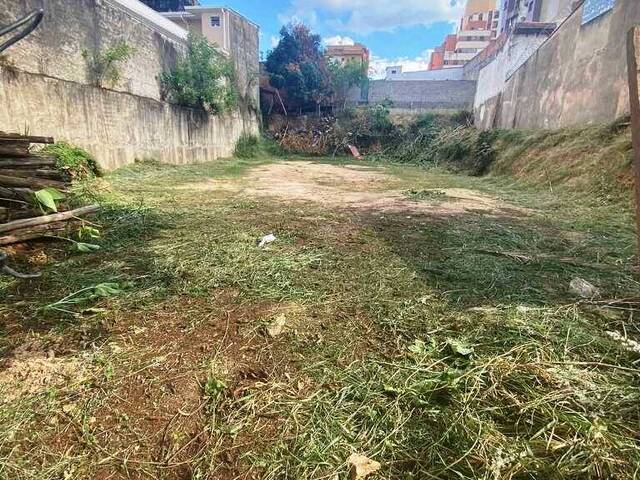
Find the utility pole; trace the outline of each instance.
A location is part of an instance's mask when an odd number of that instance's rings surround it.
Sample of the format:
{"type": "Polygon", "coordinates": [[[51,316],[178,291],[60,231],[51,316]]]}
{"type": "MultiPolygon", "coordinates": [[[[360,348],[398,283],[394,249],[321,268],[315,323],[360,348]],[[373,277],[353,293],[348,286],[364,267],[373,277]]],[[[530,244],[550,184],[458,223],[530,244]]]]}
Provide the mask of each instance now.
{"type": "Polygon", "coordinates": [[[634,158],[633,164],[635,183],[636,217],[637,232],[638,238],[638,253],[637,262],[640,263],[640,26],[636,26],[629,31],[627,42],[628,64],[629,84],[632,139],[633,140],[634,158]]]}

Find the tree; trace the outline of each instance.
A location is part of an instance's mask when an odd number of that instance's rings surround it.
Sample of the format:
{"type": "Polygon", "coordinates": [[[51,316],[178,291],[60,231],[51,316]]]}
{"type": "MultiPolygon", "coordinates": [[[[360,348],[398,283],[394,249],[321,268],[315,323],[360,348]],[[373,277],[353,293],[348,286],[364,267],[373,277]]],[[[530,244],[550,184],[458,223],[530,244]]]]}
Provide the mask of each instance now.
{"type": "Polygon", "coordinates": [[[342,64],[336,61],[329,61],[328,65],[333,93],[334,104],[343,109],[349,92],[354,86],[359,86],[364,89],[368,80],[368,63],[361,63],[353,61],[342,64]]]}
{"type": "Polygon", "coordinates": [[[203,109],[214,114],[224,112],[231,109],[237,105],[237,90],[234,65],[225,58],[203,37],[190,34],[188,41],[188,49],[186,57],[178,62],[175,68],[170,72],[162,75],[161,80],[169,98],[182,105],[203,109]]]}
{"type": "Polygon", "coordinates": [[[318,109],[322,102],[330,98],[331,92],[331,84],[330,77],[321,47],[321,37],[312,33],[308,27],[302,24],[291,24],[282,28],[280,32],[280,41],[276,48],[269,53],[266,63],[266,68],[271,77],[272,86],[284,91],[285,102],[288,108],[304,108],[314,104],[318,109]]]}

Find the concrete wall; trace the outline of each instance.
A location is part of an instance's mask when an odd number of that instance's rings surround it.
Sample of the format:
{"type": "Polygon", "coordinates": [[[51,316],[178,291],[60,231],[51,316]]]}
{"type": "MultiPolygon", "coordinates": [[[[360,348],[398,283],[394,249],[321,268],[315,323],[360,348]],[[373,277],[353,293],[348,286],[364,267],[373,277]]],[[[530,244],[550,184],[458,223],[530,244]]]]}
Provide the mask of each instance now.
{"type": "Polygon", "coordinates": [[[91,54],[104,51],[124,41],[136,49],[131,60],[121,63],[122,79],[117,85],[110,85],[109,88],[155,99],[161,99],[160,74],[174,66],[179,55],[186,50],[184,39],[171,32],[169,27],[179,28],[137,1],[137,6],[144,8],[149,17],[134,14],[131,7],[127,8],[127,0],[0,0],[0,25],[6,25],[37,7],[45,8],[45,17],[42,24],[34,33],[5,52],[8,59],[19,69],[27,72],[36,73],[83,84],[93,84],[83,52],[91,54]],[[162,29],[162,22],[170,26],[162,29]],[[154,17],[159,23],[154,25],[154,17]]]}
{"type": "Polygon", "coordinates": [[[402,67],[398,67],[397,73],[391,73],[390,69],[387,69],[386,81],[419,80],[463,80],[463,67],[455,68],[406,72],[402,71],[402,67]]]}
{"type": "Polygon", "coordinates": [[[512,34],[491,62],[484,65],[478,72],[478,81],[476,95],[474,104],[475,108],[479,107],[485,102],[504,91],[507,80],[515,71],[525,63],[548,38],[548,34],[530,34],[524,35],[512,34]]]}
{"type": "Polygon", "coordinates": [[[186,50],[186,31],[135,0],[0,0],[0,25],[7,24],[36,7],[45,7],[46,16],[41,28],[7,51],[8,63],[0,69],[0,131],[25,132],[66,140],[85,148],[107,169],[119,167],[140,158],[152,158],[169,163],[188,163],[211,160],[232,155],[237,140],[244,132],[258,134],[259,120],[257,112],[257,79],[253,83],[253,69],[258,70],[258,34],[256,26],[246,27],[245,22],[232,23],[230,31],[238,47],[231,57],[237,67],[240,94],[245,100],[238,111],[226,116],[212,116],[207,113],[161,102],[160,74],[171,69],[186,50]],[[124,40],[136,49],[134,56],[122,66],[123,80],[109,89],[94,87],[83,51],[102,52],[124,40]]]}
{"type": "Polygon", "coordinates": [[[249,107],[259,109],[259,27],[248,21],[240,15],[232,10],[226,9],[229,14],[230,27],[229,31],[230,37],[230,54],[236,68],[237,82],[239,92],[243,99],[249,103],[249,107]]]}
{"type": "Polygon", "coordinates": [[[582,7],[578,8],[552,36],[507,80],[503,91],[485,101],[477,103],[475,109],[477,125],[482,128],[500,127],[505,128],[556,128],[574,125],[609,122],[629,113],[627,62],[624,52],[627,32],[635,25],[640,23],[640,0],[618,0],[614,9],[591,22],[582,25],[582,7]]]}
{"type": "Polygon", "coordinates": [[[53,136],[58,140],[66,140],[84,148],[93,154],[104,168],[111,169],[131,163],[138,159],[152,158],[167,163],[193,163],[232,155],[238,138],[245,132],[258,134],[258,120],[255,114],[237,112],[226,116],[212,116],[203,111],[185,108],[152,99],[38,75],[0,68],[0,130],[12,132],[28,131],[35,135],[53,136]]]}
{"type": "Polygon", "coordinates": [[[559,23],[563,21],[571,14],[576,4],[576,0],[544,0],[541,5],[539,22],[554,22],[559,23]]]}
{"type": "Polygon", "coordinates": [[[471,110],[473,105],[476,83],[472,81],[393,81],[378,80],[369,82],[368,103],[373,104],[380,103],[386,100],[392,101],[395,108],[413,110],[417,109],[426,110],[458,110],[462,109],[471,110]]]}

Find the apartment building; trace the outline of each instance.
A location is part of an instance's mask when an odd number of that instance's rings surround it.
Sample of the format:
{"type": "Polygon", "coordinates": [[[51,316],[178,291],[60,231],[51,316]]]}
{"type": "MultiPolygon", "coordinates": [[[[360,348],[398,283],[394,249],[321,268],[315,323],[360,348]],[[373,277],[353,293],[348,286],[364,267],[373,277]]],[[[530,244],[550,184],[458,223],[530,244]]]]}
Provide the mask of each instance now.
{"type": "Polygon", "coordinates": [[[198,0],[140,0],[145,4],[151,8],[159,12],[167,12],[184,11],[186,6],[195,6],[199,4],[198,0]]]}
{"type": "Polygon", "coordinates": [[[336,61],[343,65],[350,63],[356,63],[360,65],[368,65],[370,56],[370,53],[367,47],[359,43],[352,45],[327,46],[325,53],[325,57],[329,60],[336,61]]]}
{"type": "Polygon", "coordinates": [[[457,33],[448,35],[441,46],[437,47],[431,56],[429,70],[435,70],[462,67],[490,44],[498,35],[500,27],[500,13],[497,7],[496,0],[468,0],[465,8],[464,15],[460,20],[457,33]]]}
{"type": "Polygon", "coordinates": [[[529,22],[553,23],[559,24],[567,18],[571,13],[583,0],[501,0],[501,15],[500,32],[510,33],[515,27],[519,23],[529,22]]]}

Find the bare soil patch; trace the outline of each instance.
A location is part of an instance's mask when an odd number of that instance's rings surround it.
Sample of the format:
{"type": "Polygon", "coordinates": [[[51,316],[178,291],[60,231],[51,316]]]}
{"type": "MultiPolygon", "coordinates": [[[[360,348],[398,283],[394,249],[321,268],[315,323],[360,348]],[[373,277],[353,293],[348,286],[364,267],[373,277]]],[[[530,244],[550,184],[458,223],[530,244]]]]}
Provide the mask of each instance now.
{"type": "Polygon", "coordinates": [[[248,196],[267,197],[276,197],[287,201],[304,202],[313,202],[328,208],[354,210],[376,210],[390,212],[409,212],[429,214],[435,216],[447,216],[465,213],[471,211],[481,211],[488,214],[527,214],[525,209],[509,205],[489,196],[468,189],[456,188],[439,190],[444,194],[444,199],[436,204],[409,199],[404,189],[400,189],[396,178],[372,167],[357,165],[341,165],[321,164],[307,161],[284,162],[258,167],[251,171],[247,178],[248,187],[242,192],[248,196]]]}

